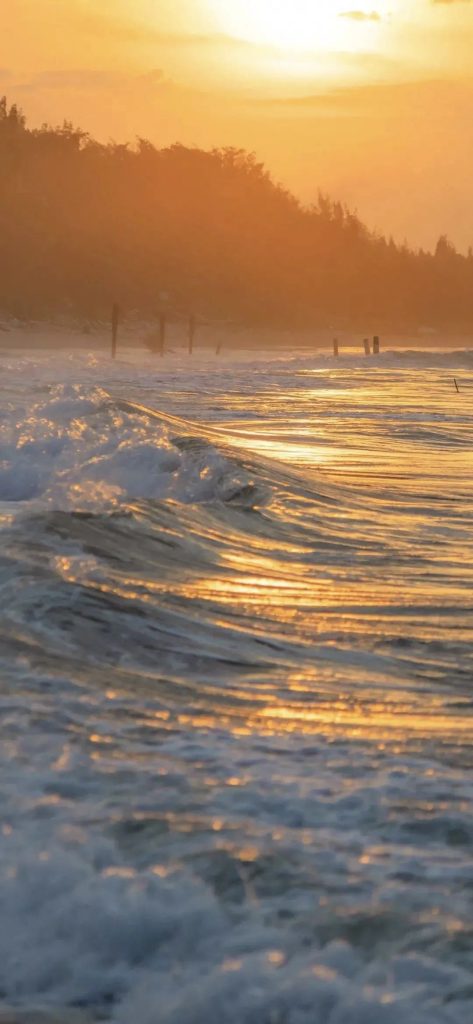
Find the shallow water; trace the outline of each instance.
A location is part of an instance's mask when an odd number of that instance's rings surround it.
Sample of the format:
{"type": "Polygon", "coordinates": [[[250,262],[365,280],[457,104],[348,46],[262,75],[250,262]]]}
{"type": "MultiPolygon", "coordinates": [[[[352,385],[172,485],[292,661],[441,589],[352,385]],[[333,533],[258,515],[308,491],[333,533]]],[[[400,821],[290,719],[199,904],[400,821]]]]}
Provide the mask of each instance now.
{"type": "Polygon", "coordinates": [[[377,361],[314,357],[148,358],[130,351],[114,365],[97,356],[6,356],[1,360],[0,459],[0,685],[1,733],[0,992],[5,1003],[18,1009],[74,1012],[123,1024],[398,1024],[461,1024],[473,1017],[472,641],[473,637],[473,353],[386,353],[377,361]]]}

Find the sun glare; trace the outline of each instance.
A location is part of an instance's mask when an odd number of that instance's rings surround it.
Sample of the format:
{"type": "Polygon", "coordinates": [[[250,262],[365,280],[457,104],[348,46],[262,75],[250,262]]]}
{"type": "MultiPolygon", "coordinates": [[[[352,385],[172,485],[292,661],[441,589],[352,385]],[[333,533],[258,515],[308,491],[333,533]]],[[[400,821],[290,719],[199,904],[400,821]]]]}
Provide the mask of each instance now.
{"type": "Polygon", "coordinates": [[[223,31],[256,44],[276,47],[285,50],[335,51],[339,50],[358,51],[372,46],[389,8],[387,0],[360,0],[351,8],[350,3],[342,0],[212,0],[223,31]]]}

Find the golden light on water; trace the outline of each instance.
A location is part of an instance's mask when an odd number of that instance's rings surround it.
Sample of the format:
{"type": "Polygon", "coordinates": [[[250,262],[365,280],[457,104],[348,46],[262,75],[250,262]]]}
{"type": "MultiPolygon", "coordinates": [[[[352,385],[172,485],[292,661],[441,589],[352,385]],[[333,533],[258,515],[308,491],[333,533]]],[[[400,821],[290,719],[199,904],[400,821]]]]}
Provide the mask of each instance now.
{"type": "MultiPolygon", "coordinates": [[[[262,420],[241,421],[242,395],[230,393],[224,398],[230,415],[223,434],[210,425],[203,434],[234,462],[235,484],[255,487],[255,506],[191,504],[130,505],[138,521],[151,522],[165,548],[179,553],[178,532],[198,539],[197,560],[138,562],[134,569],[113,561],[104,575],[91,549],[82,554],[67,549],[54,556],[54,570],[64,583],[88,588],[93,609],[104,599],[117,607],[132,606],[139,622],[159,624],[159,644],[172,655],[172,671],[158,682],[163,708],[145,709],[139,718],[142,729],[163,737],[178,729],[212,732],[224,729],[234,738],[312,736],[369,742],[379,749],[419,748],[425,741],[462,746],[471,727],[463,699],[452,703],[449,689],[435,687],[454,665],[449,644],[451,609],[463,607],[465,585],[472,573],[464,559],[466,532],[451,501],[459,480],[470,480],[471,450],[456,442],[455,394],[441,377],[425,381],[421,392],[417,372],[405,371],[399,386],[390,382],[391,371],[379,368],[367,379],[366,370],[343,370],[345,385],[328,373],[320,380],[306,373],[301,390],[265,389],[260,402],[262,420]],[[297,410],[288,427],[280,415],[281,402],[297,410]],[[446,534],[443,519],[454,514],[451,527],[446,534]],[[213,665],[226,667],[214,678],[213,665]]],[[[162,662],[150,662],[136,674],[138,660],[129,653],[125,636],[123,664],[114,669],[113,687],[107,677],[106,697],[114,717],[124,691],[156,693],[155,674],[162,662]]],[[[87,735],[92,760],[111,770],[122,754],[112,741],[113,729],[92,726],[87,735]]],[[[246,776],[229,772],[225,785],[231,789],[244,788],[246,776]]],[[[467,642],[469,633],[462,622],[456,624],[456,641],[467,642]]],[[[208,476],[210,463],[205,457],[199,477],[208,476]]],[[[138,764],[147,752],[135,753],[138,764]]]]}

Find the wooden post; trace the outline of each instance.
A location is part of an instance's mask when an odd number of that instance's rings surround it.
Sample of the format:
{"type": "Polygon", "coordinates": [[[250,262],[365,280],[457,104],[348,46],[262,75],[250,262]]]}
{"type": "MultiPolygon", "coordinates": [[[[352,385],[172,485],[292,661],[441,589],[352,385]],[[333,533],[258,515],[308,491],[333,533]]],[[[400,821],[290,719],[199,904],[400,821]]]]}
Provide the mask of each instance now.
{"type": "Polygon", "coordinates": [[[334,357],[338,357],[339,355],[339,344],[338,339],[334,339],[333,342],[333,353],[334,357]]]}
{"type": "Polygon", "coordinates": [[[112,344],[111,353],[112,359],[116,358],[117,347],[118,331],[119,324],[120,320],[120,308],[118,303],[114,303],[112,309],[112,316],[111,320],[112,326],[112,344]]]}
{"type": "Polygon", "coordinates": [[[161,312],[159,318],[159,352],[160,356],[164,355],[165,340],[166,332],[166,316],[165,312],[161,312]]]}
{"type": "Polygon", "coordinates": [[[454,382],[457,394],[460,390],[458,386],[457,380],[454,377],[454,382]]]}
{"type": "Polygon", "coordinates": [[[216,349],[216,356],[219,356],[221,352],[222,348],[222,342],[218,342],[216,349]]]}
{"type": "Polygon", "coordinates": [[[365,356],[369,356],[371,355],[371,351],[369,339],[364,339],[364,348],[365,356]]]}
{"type": "Polygon", "coordinates": [[[191,314],[189,318],[189,355],[193,355],[193,350],[195,334],[196,330],[196,319],[194,314],[191,314]]]}
{"type": "Polygon", "coordinates": [[[380,340],[379,336],[374,336],[373,339],[373,354],[375,355],[379,355],[380,353],[380,340]]]}

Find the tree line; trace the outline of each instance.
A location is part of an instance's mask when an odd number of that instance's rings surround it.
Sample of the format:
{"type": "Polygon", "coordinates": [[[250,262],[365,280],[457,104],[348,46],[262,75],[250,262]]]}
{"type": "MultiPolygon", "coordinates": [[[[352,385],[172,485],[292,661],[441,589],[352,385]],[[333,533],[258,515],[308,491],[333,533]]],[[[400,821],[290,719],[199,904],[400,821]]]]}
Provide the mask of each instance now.
{"type": "Polygon", "coordinates": [[[162,293],[169,294],[173,308],[240,322],[362,328],[377,331],[428,326],[461,330],[473,328],[473,254],[460,255],[444,235],[433,252],[415,250],[369,231],[352,211],[322,194],[315,205],[303,206],[288,190],[275,183],[255,156],[235,147],[205,151],[178,144],[162,149],[139,137],[134,145],[101,144],[66,120],[60,127],[29,128],[21,109],[0,99],[0,312],[22,318],[45,317],[64,312],[86,317],[103,317],[116,300],[126,309],[152,315],[157,311],[162,293]]]}

